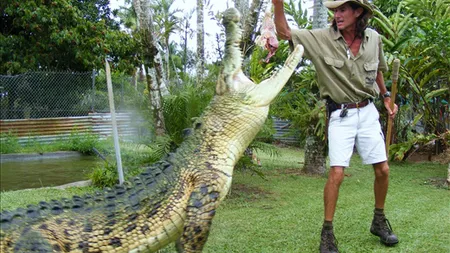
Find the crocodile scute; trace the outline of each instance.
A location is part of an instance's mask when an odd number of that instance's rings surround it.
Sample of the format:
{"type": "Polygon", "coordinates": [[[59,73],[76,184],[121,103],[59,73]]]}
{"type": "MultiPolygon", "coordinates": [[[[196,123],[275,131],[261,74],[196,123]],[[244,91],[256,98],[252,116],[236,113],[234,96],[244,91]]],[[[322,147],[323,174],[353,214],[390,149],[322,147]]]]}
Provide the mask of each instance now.
{"type": "Polygon", "coordinates": [[[242,61],[239,46],[241,31],[239,26],[240,14],[235,8],[224,11],[223,22],[226,32],[225,55],[223,61],[223,68],[218,78],[215,95],[201,117],[195,123],[192,131],[175,153],[147,168],[143,173],[123,184],[91,194],[46,202],[0,213],[0,252],[154,252],[175,241],[178,252],[201,252],[207,240],[212,222],[219,204],[225,197],[231,186],[233,167],[260,129],[267,117],[270,103],[280,91],[295,69],[302,56],[303,50],[302,46],[297,46],[280,69],[270,78],[256,85],[242,73],[241,69],[242,61]]]}

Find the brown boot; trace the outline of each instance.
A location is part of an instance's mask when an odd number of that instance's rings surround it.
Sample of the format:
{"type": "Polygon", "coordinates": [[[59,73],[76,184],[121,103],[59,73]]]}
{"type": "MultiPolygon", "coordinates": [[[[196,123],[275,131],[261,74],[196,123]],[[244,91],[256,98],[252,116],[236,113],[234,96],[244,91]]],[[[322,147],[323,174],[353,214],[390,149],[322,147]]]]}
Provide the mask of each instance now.
{"type": "Polygon", "coordinates": [[[321,238],[320,247],[319,246],[320,253],[337,253],[339,252],[337,246],[337,241],[334,235],[332,226],[331,228],[329,228],[323,227],[322,230],[321,234],[321,238]]]}
{"type": "Polygon", "coordinates": [[[372,223],[370,230],[372,234],[377,236],[380,237],[380,242],[386,245],[387,246],[393,246],[399,242],[398,238],[397,237],[393,232],[392,228],[389,222],[386,218],[384,214],[375,214],[372,223]]]}

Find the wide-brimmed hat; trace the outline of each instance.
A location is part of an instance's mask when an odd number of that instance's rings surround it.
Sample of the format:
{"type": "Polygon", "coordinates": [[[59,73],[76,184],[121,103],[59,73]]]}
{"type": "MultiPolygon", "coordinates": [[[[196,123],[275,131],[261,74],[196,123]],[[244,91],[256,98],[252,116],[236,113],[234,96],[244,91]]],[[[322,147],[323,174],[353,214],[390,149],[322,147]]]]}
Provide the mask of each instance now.
{"type": "Polygon", "coordinates": [[[373,8],[371,4],[366,0],[327,0],[329,1],[325,1],[324,4],[327,8],[331,9],[335,9],[344,4],[350,2],[352,2],[359,5],[366,10],[367,10],[370,15],[373,15],[373,8]]]}

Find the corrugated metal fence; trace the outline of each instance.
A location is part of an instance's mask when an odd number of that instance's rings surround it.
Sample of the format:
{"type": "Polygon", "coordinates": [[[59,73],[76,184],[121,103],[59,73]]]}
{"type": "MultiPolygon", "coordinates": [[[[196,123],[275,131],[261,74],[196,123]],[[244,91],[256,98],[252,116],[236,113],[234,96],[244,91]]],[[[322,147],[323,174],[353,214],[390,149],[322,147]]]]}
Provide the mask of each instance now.
{"type": "Polygon", "coordinates": [[[274,139],[280,142],[293,145],[298,145],[299,143],[299,139],[298,135],[292,133],[291,124],[290,126],[290,121],[276,118],[273,118],[273,125],[274,127],[276,132],[273,136],[274,139]]]}
{"type": "MultiPolygon", "coordinates": [[[[4,120],[0,120],[0,133],[5,134],[9,133],[18,138],[20,143],[26,143],[30,141],[38,141],[42,143],[48,143],[56,140],[67,139],[74,134],[92,134],[97,135],[100,139],[104,139],[112,135],[111,113],[89,113],[88,116],[53,118],[27,119],[4,120]]],[[[143,120],[131,113],[117,113],[116,117],[119,135],[123,140],[131,140],[143,134],[142,127],[143,120]]]]}
{"type": "MultiPolygon", "coordinates": [[[[37,141],[41,143],[48,143],[59,140],[65,140],[69,138],[74,134],[92,134],[97,135],[100,139],[104,139],[112,135],[111,113],[89,113],[87,116],[51,118],[28,119],[0,120],[0,134],[10,134],[18,138],[20,144],[24,144],[33,141],[37,141]]],[[[132,140],[150,134],[143,125],[143,120],[134,114],[130,113],[117,113],[116,116],[118,127],[119,136],[124,140],[132,140]]],[[[274,139],[277,141],[288,144],[298,144],[298,137],[291,133],[289,121],[274,118],[273,122],[275,130],[274,139]]]]}

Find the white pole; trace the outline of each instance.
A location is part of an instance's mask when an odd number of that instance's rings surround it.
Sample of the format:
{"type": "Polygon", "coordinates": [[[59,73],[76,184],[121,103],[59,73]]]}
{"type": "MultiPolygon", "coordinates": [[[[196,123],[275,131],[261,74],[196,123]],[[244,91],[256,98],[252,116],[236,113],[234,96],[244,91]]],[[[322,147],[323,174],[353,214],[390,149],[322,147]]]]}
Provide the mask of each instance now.
{"type": "Polygon", "coordinates": [[[108,62],[106,58],[105,60],[106,76],[108,93],[110,109],[112,125],[112,130],[114,142],[115,152],[116,156],[117,168],[119,177],[119,181],[120,185],[123,184],[124,180],[124,173],[123,175],[121,156],[120,152],[119,139],[115,114],[115,110],[113,92],[111,77],[110,67],[108,62]]]}

